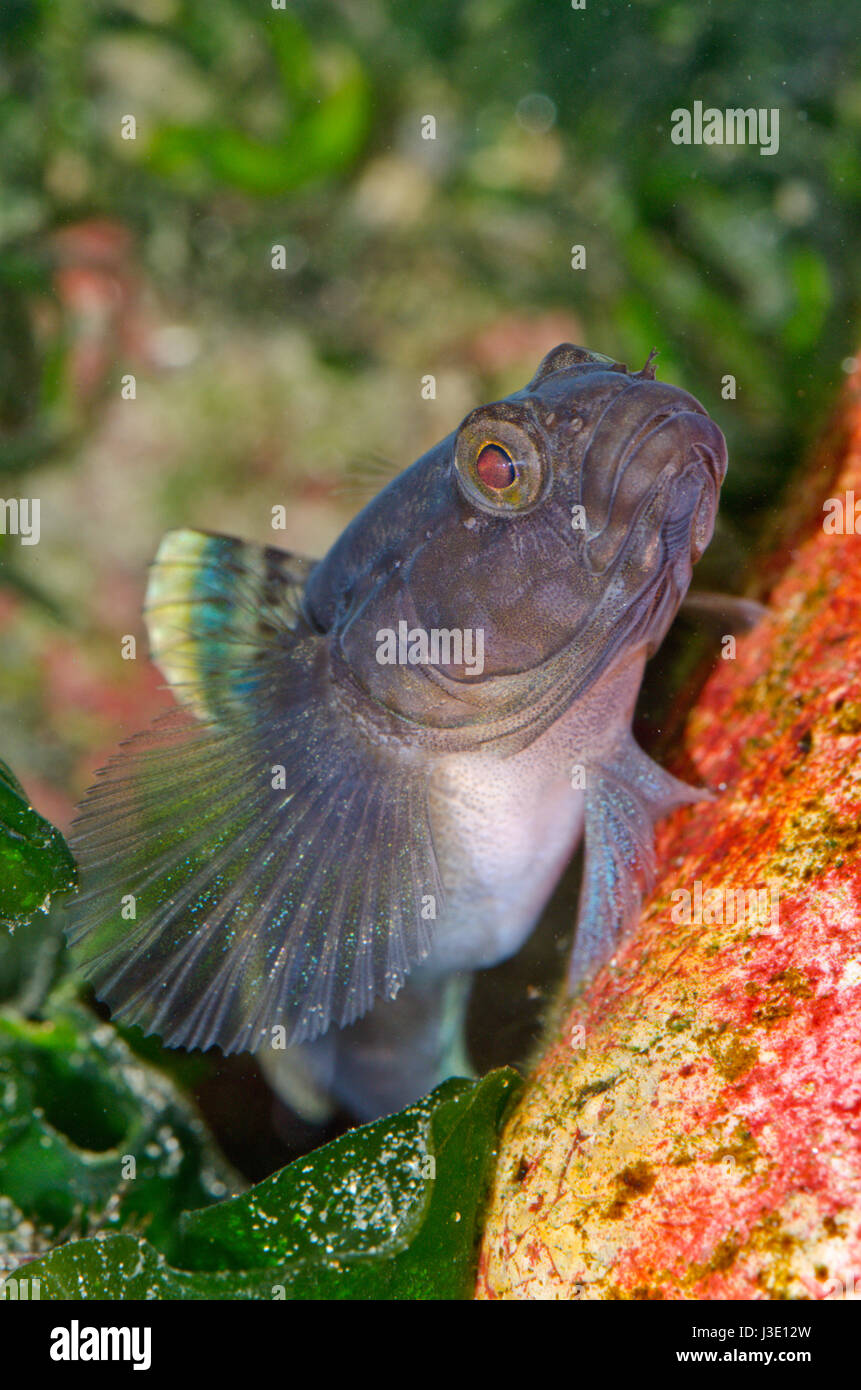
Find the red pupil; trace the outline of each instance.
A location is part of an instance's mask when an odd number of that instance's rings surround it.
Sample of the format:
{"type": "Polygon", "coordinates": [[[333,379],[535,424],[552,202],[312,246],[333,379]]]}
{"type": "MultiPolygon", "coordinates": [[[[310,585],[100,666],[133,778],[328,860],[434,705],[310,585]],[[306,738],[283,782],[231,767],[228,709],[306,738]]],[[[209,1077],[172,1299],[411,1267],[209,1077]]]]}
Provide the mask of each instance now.
{"type": "Polygon", "coordinates": [[[479,478],[486,487],[497,490],[505,489],[515,481],[516,471],[512,460],[502,448],[489,443],[481,449],[476,462],[476,471],[479,478]]]}

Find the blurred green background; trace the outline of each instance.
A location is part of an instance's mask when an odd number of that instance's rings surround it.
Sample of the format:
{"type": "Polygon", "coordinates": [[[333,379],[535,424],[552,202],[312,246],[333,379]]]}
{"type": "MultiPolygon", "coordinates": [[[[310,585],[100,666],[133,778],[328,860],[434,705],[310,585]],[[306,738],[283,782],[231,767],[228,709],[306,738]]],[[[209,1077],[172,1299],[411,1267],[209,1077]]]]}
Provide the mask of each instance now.
{"type": "Polygon", "coordinates": [[[7,0],[0,14],[0,494],[42,499],[42,542],[33,548],[0,536],[0,748],[44,811],[64,825],[96,762],[163,702],[144,660],[122,662],[119,637],[137,633],[145,567],[164,528],[186,523],[271,541],[270,507],[286,503],[289,529],[274,540],[319,554],[386,472],[406,465],[479,402],[522,385],[545,350],[567,336],[637,365],[657,345],[661,375],[695,391],[729,436],[731,468],[724,495],[723,553],[733,571],[820,423],[856,343],[861,276],[856,229],[861,199],[861,30],[855,5],[643,2],[572,8],[561,0],[415,0],[293,3],[278,11],[266,0],[7,0]],[[693,104],[779,108],[780,149],[770,158],[754,147],[673,145],[669,138],[671,110],[693,104]],[[723,374],[737,377],[737,400],[721,400],[723,374]],[[586,270],[570,268],[571,245],[586,246],[586,270]],[[436,400],[421,399],[421,377],[436,376],[436,400]],[[136,376],[136,399],[122,400],[121,377],[136,376]],[[422,116],[435,116],[436,140],[421,139],[422,116]],[[284,270],[272,269],[272,246],[284,246],[284,270]],[[122,139],[125,116],[135,116],[136,139],[122,139]]]}
{"type": "MultiPolygon", "coordinates": [[[[731,462],[718,537],[709,558],[711,581],[741,587],[745,563],[832,405],[857,344],[861,274],[857,229],[861,199],[861,28],[857,4],[589,0],[583,11],[562,0],[301,0],[277,10],[266,0],[4,0],[0,19],[0,496],[41,499],[41,543],[0,536],[0,749],[40,811],[64,829],[96,765],[168,701],[145,657],[140,610],[147,565],[165,528],[195,525],[319,555],[382,480],[456,426],[469,408],[521,386],[550,346],[569,338],[638,366],[658,347],[660,375],[695,392],[727,433],[731,462]],[[755,147],[673,145],[670,112],[699,100],[706,105],[779,109],[780,148],[771,158],[755,147]],[[287,532],[271,532],[271,507],[287,506],[287,532]],[[124,635],[138,635],[138,660],[121,659],[124,635]],[[571,247],[586,246],[586,269],[571,269],[571,247]],[[737,378],[737,399],[721,399],[724,375],[737,378]],[[421,379],[436,377],[436,399],[422,399],[421,379]],[[422,139],[422,118],[435,117],[436,139],[422,139]],[[124,376],[136,378],[135,399],[123,399],[124,376]],[[135,117],[136,139],[122,138],[126,117],[135,117]],[[283,268],[272,268],[272,246],[283,247],[283,268]]],[[[267,1169],[259,1152],[246,1168],[267,1169]]]]}

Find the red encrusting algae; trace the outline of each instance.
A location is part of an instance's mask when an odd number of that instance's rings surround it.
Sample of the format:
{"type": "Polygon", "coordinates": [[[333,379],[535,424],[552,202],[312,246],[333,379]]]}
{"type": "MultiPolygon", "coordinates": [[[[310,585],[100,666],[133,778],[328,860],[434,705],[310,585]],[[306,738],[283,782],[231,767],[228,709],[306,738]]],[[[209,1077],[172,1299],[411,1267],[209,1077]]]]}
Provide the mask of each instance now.
{"type": "MultiPolygon", "coordinates": [[[[760,626],[738,641],[735,659],[720,660],[687,724],[684,751],[717,799],[677,813],[658,829],[658,861],[665,870],[634,934],[571,1009],[533,1075],[505,1133],[481,1251],[477,1296],[520,1298],[824,1298],[861,1292],[861,533],[827,534],[818,509],[796,541],[760,626]]],[[[848,385],[842,469],[830,495],[861,497],[861,368],[848,385]]]]}

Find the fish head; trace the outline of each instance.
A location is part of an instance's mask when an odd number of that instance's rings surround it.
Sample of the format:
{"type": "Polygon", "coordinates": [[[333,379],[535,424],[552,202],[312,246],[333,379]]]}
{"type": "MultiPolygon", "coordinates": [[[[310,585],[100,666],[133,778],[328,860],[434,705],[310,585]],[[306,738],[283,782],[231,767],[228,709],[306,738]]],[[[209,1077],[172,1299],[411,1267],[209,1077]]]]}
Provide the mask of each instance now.
{"type": "MultiPolygon", "coordinates": [[[[699,402],[682,388],[657,381],[650,361],[639,371],[575,345],[563,344],[547,354],[528,386],[506,398],[470,411],[458,429],[382,493],[354,534],[352,554],[342,557],[360,582],[361,602],[355,603],[341,634],[342,647],[355,670],[368,665],[370,634],[402,620],[413,630],[480,630],[483,644],[482,670],[451,662],[437,669],[449,680],[487,686],[496,678],[526,676],[534,693],[536,673],[565,652],[572,668],[595,672],[623,648],[653,651],[662,640],[689,585],[693,567],[710,541],[727,460],[724,436],[699,402]],[[398,534],[396,566],[379,559],[398,534]],[[375,583],[366,582],[373,555],[377,568],[375,583]]],[[[385,703],[399,702],[389,689],[385,703]]]]}

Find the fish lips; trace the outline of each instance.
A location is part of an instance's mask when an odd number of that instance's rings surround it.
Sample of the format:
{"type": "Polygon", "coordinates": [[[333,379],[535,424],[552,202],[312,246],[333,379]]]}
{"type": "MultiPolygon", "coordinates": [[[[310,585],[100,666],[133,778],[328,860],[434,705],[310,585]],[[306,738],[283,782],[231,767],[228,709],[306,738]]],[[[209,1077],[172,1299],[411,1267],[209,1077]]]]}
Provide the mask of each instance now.
{"type": "Polygon", "coordinates": [[[646,568],[650,550],[657,561],[658,542],[665,562],[683,562],[688,570],[700,557],[712,537],[720,490],[727,469],[727,452],[723,434],[696,400],[685,391],[658,383],[642,382],[621,395],[605,414],[584,456],[581,472],[581,497],[586,513],[586,558],[592,572],[599,573],[614,565],[640,534],[641,542],[651,537],[641,556],[646,568]]]}

